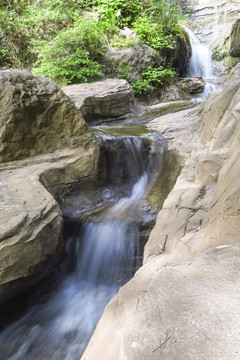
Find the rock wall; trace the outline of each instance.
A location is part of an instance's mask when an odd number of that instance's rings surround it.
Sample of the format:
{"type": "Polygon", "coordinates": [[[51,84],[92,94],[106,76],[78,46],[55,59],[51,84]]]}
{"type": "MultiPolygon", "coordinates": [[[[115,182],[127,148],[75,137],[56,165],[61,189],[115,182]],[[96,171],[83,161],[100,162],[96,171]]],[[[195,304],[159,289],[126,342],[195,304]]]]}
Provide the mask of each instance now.
{"type": "Polygon", "coordinates": [[[144,265],[130,282],[125,285],[108,305],[81,360],[101,359],[142,360],[165,358],[172,360],[177,358],[191,360],[199,359],[228,360],[239,356],[240,318],[238,289],[240,285],[239,275],[240,235],[240,185],[239,180],[240,166],[239,145],[240,133],[239,118],[240,64],[232,70],[225,88],[212,93],[207,100],[203,111],[190,109],[160,117],[149,123],[149,127],[162,133],[169,142],[169,147],[182,155],[184,159],[183,169],[157,218],[156,224],[145,247],[144,256],[144,265]]]}
{"type": "Polygon", "coordinates": [[[239,0],[214,0],[210,2],[207,0],[188,0],[189,7],[192,9],[192,15],[191,24],[194,31],[201,41],[209,46],[212,50],[214,64],[214,70],[216,73],[220,73],[224,71],[228,71],[235,63],[229,56],[230,40],[231,29],[233,24],[240,15],[239,0]]]}
{"type": "Polygon", "coordinates": [[[58,204],[54,198],[76,186],[84,186],[94,181],[97,172],[98,158],[98,147],[91,135],[80,113],[72,102],[55,84],[48,80],[38,78],[24,71],[2,71],[0,75],[0,101],[1,105],[0,124],[0,199],[0,304],[48,275],[59,262],[62,256],[63,246],[62,226],[63,222],[62,215],[58,204]]]}

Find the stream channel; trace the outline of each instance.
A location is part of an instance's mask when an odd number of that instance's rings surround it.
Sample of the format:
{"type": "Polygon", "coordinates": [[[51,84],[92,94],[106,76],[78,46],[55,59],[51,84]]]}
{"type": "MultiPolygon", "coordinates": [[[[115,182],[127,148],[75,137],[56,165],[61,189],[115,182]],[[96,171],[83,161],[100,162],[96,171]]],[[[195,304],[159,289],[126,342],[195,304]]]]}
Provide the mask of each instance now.
{"type": "MultiPolygon", "coordinates": [[[[100,168],[97,189],[83,191],[70,197],[62,207],[62,211],[65,218],[65,227],[66,253],[65,260],[50,279],[44,281],[43,285],[38,285],[28,295],[24,294],[2,308],[0,343],[0,360],[79,360],[82,355],[107,304],[118,291],[134,274],[141,265],[144,245],[148,237],[149,231],[153,226],[158,207],[147,201],[147,197],[163,174],[164,140],[156,133],[149,132],[141,123],[151,120],[154,116],[139,120],[141,125],[124,127],[104,126],[96,127],[92,129],[101,145],[99,168],[100,168]]],[[[189,76],[212,77],[210,51],[204,47],[190,30],[187,28],[192,46],[192,55],[189,66],[189,76]]],[[[215,88],[207,82],[201,101],[215,88]]]]}
{"type": "MultiPolygon", "coordinates": [[[[65,226],[66,253],[65,260],[55,272],[52,279],[47,281],[51,284],[38,287],[31,294],[30,308],[21,311],[21,315],[3,327],[0,337],[0,360],[79,360],[85,349],[106,305],[119,289],[123,285],[130,279],[141,265],[144,242],[148,236],[143,236],[145,229],[153,226],[154,216],[147,205],[146,197],[160,173],[164,146],[164,140],[156,133],[150,133],[143,125],[125,128],[99,127],[93,129],[96,137],[101,144],[101,155],[100,163],[103,168],[99,176],[99,187],[91,194],[79,194],[72,198],[73,204],[68,203],[62,208],[63,214],[67,220],[65,226]]],[[[18,302],[28,304],[30,295],[23,294],[18,302]]],[[[17,306],[16,300],[10,306],[11,310],[17,306]]]]}

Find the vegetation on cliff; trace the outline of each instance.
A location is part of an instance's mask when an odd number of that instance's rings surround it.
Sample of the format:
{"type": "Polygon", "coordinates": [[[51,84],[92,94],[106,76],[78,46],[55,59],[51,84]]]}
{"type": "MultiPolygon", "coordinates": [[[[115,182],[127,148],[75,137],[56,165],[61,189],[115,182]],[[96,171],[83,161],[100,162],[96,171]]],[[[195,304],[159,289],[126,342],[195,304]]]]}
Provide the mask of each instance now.
{"type": "Polygon", "coordinates": [[[163,59],[161,65],[155,68],[149,67],[139,77],[135,86],[135,91],[141,93],[146,91],[149,84],[161,85],[171,80],[174,74],[169,50],[174,49],[177,38],[181,37],[182,33],[178,25],[178,21],[181,15],[181,0],[175,0],[82,0],[0,0],[0,67],[5,68],[26,68],[38,75],[48,77],[61,85],[91,81],[103,77],[104,57],[108,46],[115,42],[122,46],[129,46],[133,45],[129,39],[121,37],[120,30],[126,26],[135,31],[139,42],[145,43],[154,49],[163,59]]]}

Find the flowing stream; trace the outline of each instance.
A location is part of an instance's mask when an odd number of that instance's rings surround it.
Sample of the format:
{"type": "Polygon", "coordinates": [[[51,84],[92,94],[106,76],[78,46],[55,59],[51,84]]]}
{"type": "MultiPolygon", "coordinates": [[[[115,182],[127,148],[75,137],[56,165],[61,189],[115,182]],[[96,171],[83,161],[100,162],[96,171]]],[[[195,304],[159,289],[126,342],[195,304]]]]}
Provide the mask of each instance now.
{"type": "MultiPolygon", "coordinates": [[[[120,171],[126,172],[119,174],[119,178],[126,178],[131,182],[129,195],[124,197],[117,201],[94,221],[86,221],[75,234],[68,239],[66,247],[67,260],[62,266],[61,272],[65,274],[61,282],[56,287],[54,294],[45,303],[35,305],[21,318],[4,329],[0,336],[0,360],[79,360],[86,347],[89,340],[106,305],[122,285],[129,280],[140,265],[139,260],[139,219],[142,215],[138,205],[142,200],[150,179],[149,168],[152,149],[145,137],[135,137],[131,136],[118,140],[116,153],[120,153],[120,160],[126,164],[120,169],[119,162],[115,158],[115,164],[120,171]],[[125,152],[125,158],[121,157],[125,152]],[[119,149],[123,148],[123,153],[119,149]]],[[[110,135],[105,135],[105,141],[111,139],[110,135]]],[[[149,133],[150,141],[154,135],[149,133]]]]}

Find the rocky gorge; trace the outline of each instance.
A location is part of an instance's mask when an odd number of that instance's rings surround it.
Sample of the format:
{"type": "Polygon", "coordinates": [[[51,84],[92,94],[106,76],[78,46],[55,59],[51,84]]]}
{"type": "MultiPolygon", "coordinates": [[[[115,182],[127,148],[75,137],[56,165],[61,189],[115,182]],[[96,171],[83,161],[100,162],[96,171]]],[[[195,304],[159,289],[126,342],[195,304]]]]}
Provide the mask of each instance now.
{"type": "MultiPolygon", "coordinates": [[[[238,63],[230,73],[225,86],[208,95],[204,105],[194,107],[186,99],[180,103],[149,106],[146,110],[173,109],[182,110],[169,114],[155,117],[147,125],[149,132],[156,131],[163,136],[168,145],[167,153],[176,154],[169,166],[173,176],[166,175],[161,185],[167,187],[163,204],[144,250],[144,263],[132,279],[123,286],[107,307],[81,359],[151,359],[183,357],[187,359],[221,359],[238,358],[239,320],[240,315],[238,307],[239,237],[239,90],[240,68],[238,63]]],[[[3,71],[1,75],[1,170],[1,239],[0,246],[1,270],[0,299],[4,302],[48,275],[63,257],[63,223],[62,206],[69,195],[73,197],[80,192],[92,192],[105,175],[99,173],[101,149],[97,136],[92,134],[83,118],[90,124],[93,120],[101,123],[113,118],[118,121],[132,121],[138,112],[144,112],[142,105],[136,106],[131,88],[126,81],[105,81],[82,86],[82,91],[77,84],[61,90],[52,82],[21,71],[3,71]]],[[[62,345],[39,356],[37,346],[27,345],[24,339],[33,336],[34,343],[39,345],[52,335],[49,329],[43,338],[44,326],[38,324],[20,338],[28,349],[20,347],[15,355],[3,356],[7,359],[39,359],[77,358],[74,348],[82,346],[80,335],[70,352],[64,348],[77,331],[77,326],[68,329],[69,318],[58,317],[57,328],[68,327],[62,345]]],[[[146,179],[145,172],[122,203],[115,202],[114,218],[129,216],[129,199],[132,204],[141,197],[146,179]]],[[[180,94],[188,88],[188,95],[197,84],[203,90],[202,79],[183,79],[178,87],[180,94]]],[[[2,343],[13,342],[10,333],[15,334],[10,327],[2,343]]],[[[103,295],[98,285],[92,295],[94,301],[103,295]]],[[[80,299],[87,303],[92,303],[80,293],[78,304],[86,310],[80,299]]],[[[239,48],[238,36],[233,35],[232,47],[239,48]]],[[[87,231],[100,234],[99,229],[89,227],[87,231]]],[[[144,138],[145,154],[150,147],[144,138]]],[[[110,237],[117,237],[118,226],[110,237]]],[[[110,223],[103,223],[105,233],[110,223]]],[[[98,243],[95,237],[91,249],[98,243]]],[[[83,267],[88,268],[88,256],[83,267]]],[[[77,315],[67,312],[71,319],[77,315]]],[[[109,270],[102,274],[109,278],[109,270]]],[[[132,247],[126,242],[124,249],[132,247]]],[[[236,24],[233,34],[238,33],[236,24]]],[[[142,163],[139,156],[136,163],[142,163]]],[[[104,252],[110,247],[108,242],[104,252]]],[[[123,258],[128,256],[123,250],[123,258]]],[[[141,146],[137,139],[136,147],[141,146]]],[[[129,146],[133,148],[134,140],[129,146]]]]}

